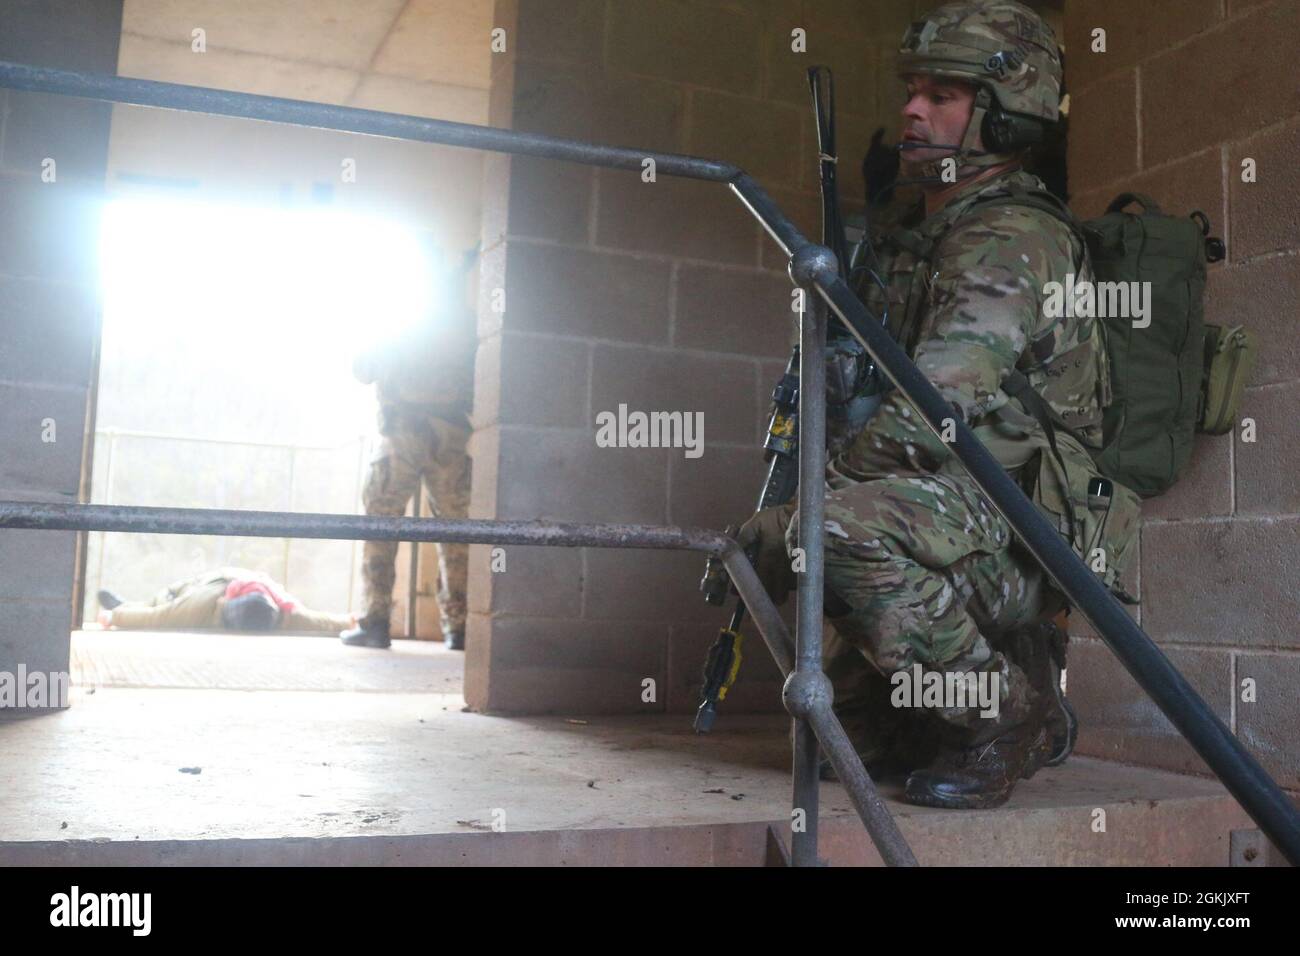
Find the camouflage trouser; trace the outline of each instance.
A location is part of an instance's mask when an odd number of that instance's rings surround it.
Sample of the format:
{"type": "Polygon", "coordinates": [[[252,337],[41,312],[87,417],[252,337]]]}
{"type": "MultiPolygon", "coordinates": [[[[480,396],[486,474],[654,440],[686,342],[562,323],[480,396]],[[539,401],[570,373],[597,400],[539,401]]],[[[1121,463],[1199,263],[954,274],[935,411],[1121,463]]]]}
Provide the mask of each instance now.
{"type": "MultiPolygon", "coordinates": [[[[401,517],[423,481],[435,517],[464,518],[468,512],[471,464],[465,448],[470,433],[465,427],[433,416],[400,414],[382,443],[379,455],[372,463],[362,497],[367,515],[401,517]]],[[[438,598],[443,633],[465,630],[468,544],[438,544],[440,583],[438,598]]],[[[391,613],[398,542],[365,542],[363,569],[366,620],[387,621],[391,613]]]]}
{"type": "MultiPolygon", "coordinates": [[[[1011,548],[1012,530],[967,477],[883,478],[826,494],[826,589],[851,609],[831,621],[839,637],[828,633],[824,663],[834,685],[836,714],[880,713],[881,700],[890,694],[889,676],[921,666],[923,672],[998,672],[1002,709],[1022,710],[1031,693],[1023,671],[990,646],[985,636],[1034,622],[1045,611],[1049,597],[1048,580],[1031,558],[1011,548]]],[[[950,727],[972,730],[982,723],[977,706],[935,708],[928,711],[950,727]]],[[[792,522],[788,542],[796,544],[797,523],[792,522]]]]}

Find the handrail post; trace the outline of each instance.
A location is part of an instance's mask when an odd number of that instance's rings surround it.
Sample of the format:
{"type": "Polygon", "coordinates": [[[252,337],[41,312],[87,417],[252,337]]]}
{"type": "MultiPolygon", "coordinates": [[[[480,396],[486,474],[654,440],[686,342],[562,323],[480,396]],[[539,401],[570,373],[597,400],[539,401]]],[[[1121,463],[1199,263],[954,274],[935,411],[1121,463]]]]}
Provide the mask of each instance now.
{"type": "MultiPolygon", "coordinates": [[[[824,466],[826,397],[824,360],[827,310],[804,267],[807,257],[801,253],[790,260],[791,277],[800,287],[800,309],[798,546],[801,565],[798,575],[795,669],[784,684],[783,700],[793,719],[793,793],[791,862],[795,866],[817,866],[819,808],[819,743],[811,712],[814,701],[830,702],[831,688],[822,668],[823,589],[824,567],[824,466]]],[[[832,255],[828,249],[812,246],[808,252],[819,258],[832,255]]]]}

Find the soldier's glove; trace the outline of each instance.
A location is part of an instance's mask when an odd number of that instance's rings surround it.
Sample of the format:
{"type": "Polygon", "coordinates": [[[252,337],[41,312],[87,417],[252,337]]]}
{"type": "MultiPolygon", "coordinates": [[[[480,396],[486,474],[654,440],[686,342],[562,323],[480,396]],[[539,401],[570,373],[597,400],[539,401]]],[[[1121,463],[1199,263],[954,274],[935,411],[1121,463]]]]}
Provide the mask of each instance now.
{"type": "Polygon", "coordinates": [[[748,556],[762,584],[774,602],[779,605],[784,603],[790,590],[796,587],[796,579],[786,547],[785,536],[794,512],[794,504],[766,508],[758,512],[743,525],[736,536],[736,541],[748,556]]]}

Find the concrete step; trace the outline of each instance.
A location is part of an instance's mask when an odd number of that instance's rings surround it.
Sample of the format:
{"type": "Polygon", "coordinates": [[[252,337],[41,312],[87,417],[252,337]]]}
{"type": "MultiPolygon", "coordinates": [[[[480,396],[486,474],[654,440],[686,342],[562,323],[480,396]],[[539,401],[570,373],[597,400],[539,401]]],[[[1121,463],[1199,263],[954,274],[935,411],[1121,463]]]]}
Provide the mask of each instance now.
{"type": "MultiPolygon", "coordinates": [[[[783,717],[726,715],[714,735],[696,737],[686,716],[505,718],[463,713],[459,694],[100,688],[79,687],[67,712],[0,724],[0,764],[10,771],[0,802],[0,864],[585,865],[762,865],[769,859],[768,827],[788,837],[790,786],[787,726],[783,717]]],[[[1231,831],[1254,827],[1233,799],[1214,781],[1077,757],[1020,785],[1008,806],[988,811],[944,811],[892,803],[902,829],[924,865],[1228,865],[1231,831]]],[[[822,786],[821,854],[832,864],[876,864],[878,858],[839,784],[822,786]]]]}

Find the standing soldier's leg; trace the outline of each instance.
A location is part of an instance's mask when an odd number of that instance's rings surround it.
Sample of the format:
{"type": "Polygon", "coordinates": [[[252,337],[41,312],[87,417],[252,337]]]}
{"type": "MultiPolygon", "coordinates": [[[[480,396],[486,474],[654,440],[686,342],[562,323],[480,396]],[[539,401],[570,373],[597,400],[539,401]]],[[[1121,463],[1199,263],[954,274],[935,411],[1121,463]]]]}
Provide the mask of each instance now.
{"type": "MultiPolygon", "coordinates": [[[[466,448],[470,431],[457,424],[435,419],[436,444],[425,474],[432,502],[434,516],[440,518],[465,518],[468,514],[471,477],[471,464],[466,448]]],[[[461,651],[464,647],[467,576],[469,546],[461,543],[438,543],[440,582],[438,597],[442,630],[448,649],[461,651]]]]}
{"type": "MultiPolygon", "coordinates": [[[[389,631],[398,541],[366,541],[363,550],[363,590],[364,610],[357,627],[342,633],[343,642],[352,645],[376,647],[386,647],[390,645],[389,631]]],[[[419,483],[419,469],[408,453],[410,443],[402,429],[397,429],[393,436],[383,439],[378,457],[372,462],[363,494],[363,503],[366,515],[399,517],[405,514],[407,506],[419,483]]]]}
{"type": "Polygon", "coordinates": [[[947,746],[929,769],[914,772],[908,782],[908,798],[914,802],[953,807],[993,806],[1005,800],[1018,778],[1036,771],[1044,754],[1043,702],[1016,664],[990,646],[981,630],[991,633],[1031,622],[1041,611],[1046,591],[1041,571],[1010,551],[1011,531],[969,480],[929,477],[868,482],[828,496],[826,507],[826,583],[846,611],[832,620],[837,631],[893,682],[900,695],[892,700],[907,723],[936,718],[947,746]],[[937,686],[943,691],[939,699],[906,700],[901,691],[937,686]],[[980,698],[975,689],[997,696],[980,698]]]}

